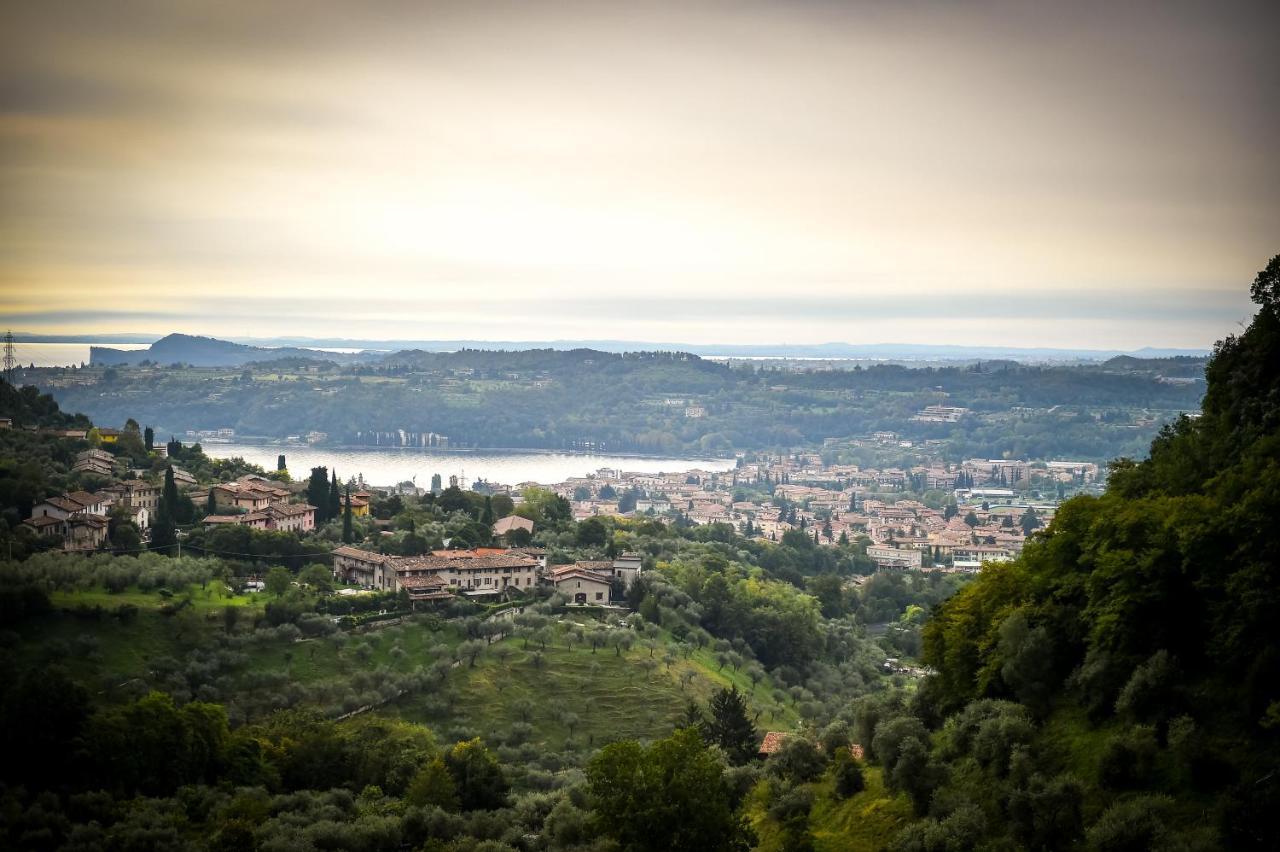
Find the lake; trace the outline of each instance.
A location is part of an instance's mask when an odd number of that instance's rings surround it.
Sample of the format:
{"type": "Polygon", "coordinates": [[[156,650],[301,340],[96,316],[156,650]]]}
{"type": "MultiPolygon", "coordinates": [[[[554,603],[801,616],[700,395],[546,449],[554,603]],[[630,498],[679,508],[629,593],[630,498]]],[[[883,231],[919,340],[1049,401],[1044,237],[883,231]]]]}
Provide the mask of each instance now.
{"type": "Polygon", "coordinates": [[[33,364],[37,367],[55,367],[76,366],[89,363],[91,345],[97,345],[124,350],[133,350],[146,349],[150,344],[138,343],[105,343],[101,344],[75,343],[37,343],[15,342],[14,346],[17,363],[22,366],[33,364]]]}
{"type": "Polygon", "coordinates": [[[313,467],[324,466],[336,471],[340,478],[361,475],[369,485],[387,486],[415,479],[420,487],[429,487],[432,475],[439,473],[446,485],[453,474],[468,485],[478,479],[509,485],[528,481],[552,484],[607,468],[640,473],[669,473],[697,469],[715,472],[733,470],[735,459],[687,459],[656,457],[484,450],[470,451],[445,451],[417,448],[332,448],[269,444],[203,443],[204,453],[215,458],[241,457],[268,470],[275,470],[278,454],[285,454],[289,471],[295,479],[305,478],[313,467]]]}

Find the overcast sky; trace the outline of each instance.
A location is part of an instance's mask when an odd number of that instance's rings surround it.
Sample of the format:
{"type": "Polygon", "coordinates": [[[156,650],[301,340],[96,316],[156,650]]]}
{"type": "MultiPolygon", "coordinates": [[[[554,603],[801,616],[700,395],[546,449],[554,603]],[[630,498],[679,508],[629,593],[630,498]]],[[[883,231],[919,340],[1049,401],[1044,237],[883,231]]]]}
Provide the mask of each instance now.
{"type": "Polygon", "coordinates": [[[1280,247],[1280,4],[1219,2],[595,2],[418,2],[41,0],[7,5],[0,42],[0,321],[18,331],[503,339],[608,338],[688,342],[918,342],[1086,347],[1207,346],[1249,317],[1248,282],[1280,247]]]}

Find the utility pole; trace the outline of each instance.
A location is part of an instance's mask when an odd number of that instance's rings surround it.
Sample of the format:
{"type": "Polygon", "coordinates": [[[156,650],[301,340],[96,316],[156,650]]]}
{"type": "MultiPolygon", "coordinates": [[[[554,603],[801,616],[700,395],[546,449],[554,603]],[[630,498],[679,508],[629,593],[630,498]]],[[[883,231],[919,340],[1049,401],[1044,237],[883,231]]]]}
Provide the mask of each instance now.
{"type": "Polygon", "coordinates": [[[13,335],[11,331],[7,331],[5,337],[3,361],[3,368],[5,380],[11,385],[14,383],[14,372],[16,365],[16,360],[13,335]]]}

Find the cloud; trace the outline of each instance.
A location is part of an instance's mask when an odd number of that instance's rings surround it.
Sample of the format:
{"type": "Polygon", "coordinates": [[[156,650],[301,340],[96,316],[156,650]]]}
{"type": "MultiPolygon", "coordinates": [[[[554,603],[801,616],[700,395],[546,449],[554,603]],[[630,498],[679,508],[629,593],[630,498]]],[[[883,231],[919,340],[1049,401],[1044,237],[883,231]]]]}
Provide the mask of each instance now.
{"type": "Polygon", "coordinates": [[[1047,7],[1010,3],[513,3],[305,2],[189,4],[140,1],[22,4],[14,10],[0,56],[0,300],[8,322],[93,322],[226,321],[268,334],[284,304],[316,334],[338,333],[349,321],[433,322],[442,312],[509,339],[530,315],[561,323],[662,322],[667,303],[717,318],[716,331],[739,339],[765,331],[802,339],[819,323],[933,320],[948,343],[991,319],[1062,321],[1112,321],[1134,346],[1176,335],[1202,346],[1232,328],[1251,274],[1273,253],[1280,226],[1274,33],[1275,4],[1063,4],[1047,7]]]}

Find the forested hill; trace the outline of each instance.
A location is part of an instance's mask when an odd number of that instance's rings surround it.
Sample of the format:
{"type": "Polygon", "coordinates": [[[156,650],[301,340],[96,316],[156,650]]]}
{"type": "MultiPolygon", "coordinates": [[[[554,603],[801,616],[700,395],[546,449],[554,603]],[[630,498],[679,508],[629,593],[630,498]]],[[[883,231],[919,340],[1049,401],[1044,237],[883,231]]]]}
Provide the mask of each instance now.
{"type": "Polygon", "coordinates": [[[1248,330],[1219,344],[1209,366],[1202,418],[1180,420],[1162,431],[1145,462],[1114,466],[1109,492],[1100,497],[1078,497],[1061,506],[1052,524],[1014,564],[987,566],[977,580],[942,605],[924,630],[924,658],[938,673],[926,681],[910,712],[876,729],[873,752],[928,816],[898,842],[903,849],[968,848],[997,839],[1027,848],[1070,848],[1083,839],[1094,849],[1277,849],[1280,841],[1280,532],[1280,263],[1275,257],[1252,287],[1259,310],[1248,330]]]}
{"type": "Polygon", "coordinates": [[[65,408],[85,411],[101,424],[117,424],[132,416],[168,433],[229,427],[241,435],[276,437],[324,431],[334,443],[367,443],[400,432],[445,434],[454,447],[516,447],[664,453],[713,453],[821,444],[825,439],[889,430],[917,440],[946,440],[957,456],[1044,458],[1074,456],[1096,461],[1143,453],[1159,424],[1198,407],[1204,387],[1200,362],[1170,361],[1168,376],[1158,360],[1111,365],[1031,366],[1004,361],[943,368],[912,369],[894,365],[806,371],[769,367],[733,366],[683,353],[659,352],[617,354],[588,350],[546,350],[515,351],[399,352],[370,363],[344,365],[283,357],[232,368],[185,368],[168,364],[77,370],[37,370],[26,379],[53,391],[65,408]],[[924,407],[937,404],[967,408],[971,413],[953,424],[912,420],[924,407]]]}

